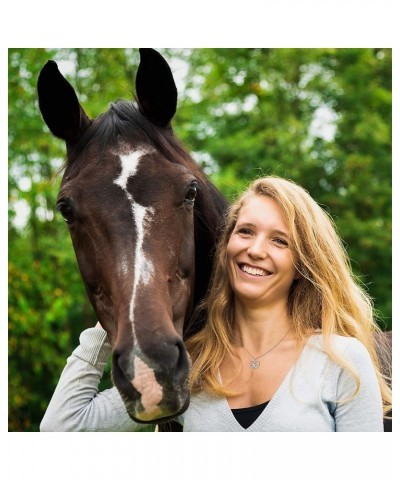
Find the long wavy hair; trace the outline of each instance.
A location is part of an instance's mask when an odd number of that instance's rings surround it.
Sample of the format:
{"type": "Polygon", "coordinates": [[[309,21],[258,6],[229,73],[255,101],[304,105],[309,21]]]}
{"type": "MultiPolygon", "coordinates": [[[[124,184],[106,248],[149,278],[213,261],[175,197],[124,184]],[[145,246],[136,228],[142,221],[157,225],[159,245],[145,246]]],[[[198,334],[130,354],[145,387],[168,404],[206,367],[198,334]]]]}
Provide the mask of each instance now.
{"type": "Polygon", "coordinates": [[[235,356],[234,294],[229,282],[226,265],[227,246],[242,207],[251,196],[260,195],[272,198],[280,205],[288,225],[292,248],[296,257],[296,268],[300,274],[299,278],[294,280],[289,293],[288,304],[289,313],[299,342],[303,343],[317,331],[322,332],[325,351],[333,361],[350,371],[356,381],[356,388],[350,399],[359,392],[360,381],[356,371],[334,350],[331,340],[332,334],[357,338],[368,350],[375,368],[383,400],[384,414],[391,409],[391,390],[382,371],[375,344],[376,334],[380,331],[375,321],[372,301],[352,273],[349,259],[330,217],[311,197],[304,189],[291,181],[272,176],[258,179],[234,202],[227,213],[215,255],[214,266],[208,294],[200,308],[207,313],[208,319],[204,329],[186,342],[193,363],[190,380],[192,393],[203,391],[216,395],[232,396],[236,393],[221,384],[219,376],[219,366],[226,355],[235,356]]]}

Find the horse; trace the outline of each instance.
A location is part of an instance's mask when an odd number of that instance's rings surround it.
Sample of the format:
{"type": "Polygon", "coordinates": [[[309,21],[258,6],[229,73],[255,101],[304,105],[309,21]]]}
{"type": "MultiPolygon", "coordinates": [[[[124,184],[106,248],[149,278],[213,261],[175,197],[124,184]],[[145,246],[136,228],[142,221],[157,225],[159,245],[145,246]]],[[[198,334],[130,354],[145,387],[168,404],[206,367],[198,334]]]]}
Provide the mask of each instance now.
{"type": "Polygon", "coordinates": [[[176,417],[185,411],[189,404],[188,378],[191,364],[183,339],[201,329],[205,321],[200,316],[194,323],[189,321],[195,308],[205,296],[210,276],[217,232],[228,203],[211,183],[174,134],[171,123],[177,109],[177,90],[170,68],[164,58],[154,49],[140,49],[140,61],[136,76],[136,101],[116,101],[105,113],[94,119],[89,118],[80,104],[75,90],[59,71],[57,63],[49,59],[39,74],[37,88],[41,114],[52,134],[66,142],[66,163],[56,204],[68,227],[80,271],[88,296],[100,323],[107,333],[112,345],[112,379],[120,394],[131,418],[138,423],[160,423],[176,417]]]}

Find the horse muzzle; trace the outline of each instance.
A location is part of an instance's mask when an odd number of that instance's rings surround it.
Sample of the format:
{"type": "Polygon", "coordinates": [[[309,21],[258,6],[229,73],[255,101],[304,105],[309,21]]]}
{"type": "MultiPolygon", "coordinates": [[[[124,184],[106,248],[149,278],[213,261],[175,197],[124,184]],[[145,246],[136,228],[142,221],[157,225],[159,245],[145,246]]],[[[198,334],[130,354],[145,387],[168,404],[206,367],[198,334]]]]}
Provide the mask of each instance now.
{"type": "Polygon", "coordinates": [[[182,341],[178,336],[169,342],[163,342],[162,348],[158,345],[151,350],[152,356],[146,355],[140,348],[135,347],[128,353],[114,350],[112,374],[113,381],[122,397],[128,413],[133,420],[140,423],[156,423],[160,421],[174,418],[185,411],[189,403],[189,384],[190,360],[182,341]]]}

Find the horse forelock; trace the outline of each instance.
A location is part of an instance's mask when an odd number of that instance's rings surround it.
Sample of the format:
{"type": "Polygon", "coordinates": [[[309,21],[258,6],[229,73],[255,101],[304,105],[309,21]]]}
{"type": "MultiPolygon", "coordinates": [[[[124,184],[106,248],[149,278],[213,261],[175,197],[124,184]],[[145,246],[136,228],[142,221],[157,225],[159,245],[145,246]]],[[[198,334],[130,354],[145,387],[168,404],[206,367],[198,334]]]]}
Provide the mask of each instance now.
{"type": "Polygon", "coordinates": [[[190,170],[196,169],[199,176],[204,177],[201,170],[175,136],[171,127],[161,127],[150,122],[140,111],[136,103],[132,101],[121,100],[111,104],[108,110],[95,119],[71,149],[69,162],[74,162],[87,150],[92,148],[100,152],[118,149],[121,144],[130,145],[130,150],[135,149],[139,145],[152,147],[171,162],[191,166],[190,170]]]}

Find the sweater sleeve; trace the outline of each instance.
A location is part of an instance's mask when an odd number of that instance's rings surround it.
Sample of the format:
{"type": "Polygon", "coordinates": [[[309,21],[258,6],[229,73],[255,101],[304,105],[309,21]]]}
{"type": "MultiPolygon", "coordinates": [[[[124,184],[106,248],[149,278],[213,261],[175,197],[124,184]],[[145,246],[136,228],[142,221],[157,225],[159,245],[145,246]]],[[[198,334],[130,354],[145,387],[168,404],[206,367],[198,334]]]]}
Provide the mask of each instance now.
{"type": "Polygon", "coordinates": [[[99,392],[99,385],[108,357],[111,352],[111,346],[108,341],[106,332],[96,328],[91,328],[81,332],[79,345],[68,359],[52,398],[40,426],[40,431],[138,431],[144,426],[134,422],[129,416],[118,391],[115,387],[99,392]]]}
{"type": "Polygon", "coordinates": [[[353,398],[351,398],[356,388],[356,382],[352,374],[345,369],[341,369],[338,378],[336,395],[337,401],[335,412],[336,431],[370,432],[383,431],[383,403],[377,378],[373,364],[368,352],[362,343],[353,338],[347,349],[346,356],[347,361],[351,364],[359,376],[360,382],[360,389],[357,395],[353,398]]]}

